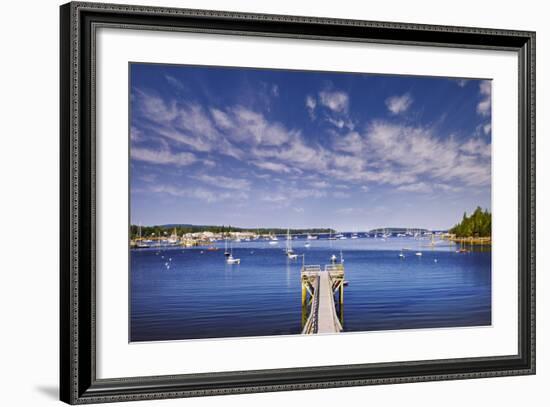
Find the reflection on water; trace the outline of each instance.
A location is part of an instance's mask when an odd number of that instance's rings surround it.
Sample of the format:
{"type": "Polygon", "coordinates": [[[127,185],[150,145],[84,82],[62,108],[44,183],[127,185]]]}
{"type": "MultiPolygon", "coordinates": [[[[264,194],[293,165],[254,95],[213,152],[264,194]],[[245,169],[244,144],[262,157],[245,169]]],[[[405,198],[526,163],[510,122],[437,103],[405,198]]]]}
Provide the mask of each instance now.
{"type": "MultiPolygon", "coordinates": [[[[131,251],[130,293],[131,299],[130,340],[135,341],[168,340],[198,338],[299,334],[305,317],[301,304],[300,270],[302,259],[290,260],[283,253],[284,241],[275,246],[262,242],[242,242],[233,246],[233,256],[241,259],[241,265],[227,265],[224,260],[223,250],[208,251],[203,248],[156,248],[131,251]]],[[[345,332],[356,331],[487,325],[491,323],[491,253],[489,248],[475,248],[467,253],[456,253],[456,246],[443,242],[432,247],[429,241],[405,238],[373,239],[362,239],[312,241],[308,249],[300,239],[293,243],[296,253],[305,254],[305,264],[327,264],[331,255],[344,252],[346,277],[350,284],[345,287],[344,304],[338,311],[345,332]]]]}

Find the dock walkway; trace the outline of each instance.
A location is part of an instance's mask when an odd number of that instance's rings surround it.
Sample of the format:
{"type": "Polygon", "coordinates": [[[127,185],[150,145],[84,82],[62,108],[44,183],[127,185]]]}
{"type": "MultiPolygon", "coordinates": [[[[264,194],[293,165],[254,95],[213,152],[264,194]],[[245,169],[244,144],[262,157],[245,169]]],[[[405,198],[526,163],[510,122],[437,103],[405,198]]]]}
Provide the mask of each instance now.
{"type": "Polygon", "coordinates": [[[344,277],[344,268],[342,264],[333,264],[331,265],[326,265],[323,271],[320,266],[304,266],[301,273],[302,285],[302,306],[306,309],[308,304],[307,300],[308,292],[310,297],[309,308],[309,316],[304,325],[302,334],[333,333],[341,332],[343,328],[338,316],[334,299],[334,292],[339,291],[340,307],[343,303],[344,277]]]}

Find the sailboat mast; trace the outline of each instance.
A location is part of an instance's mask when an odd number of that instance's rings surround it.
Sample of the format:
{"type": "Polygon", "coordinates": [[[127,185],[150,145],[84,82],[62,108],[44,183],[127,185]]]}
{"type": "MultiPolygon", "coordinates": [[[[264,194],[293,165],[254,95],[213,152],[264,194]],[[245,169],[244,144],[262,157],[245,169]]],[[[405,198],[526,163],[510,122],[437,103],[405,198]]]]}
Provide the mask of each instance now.
{"type": "Polygon", "coordinates": [[[291,245],[289,229],[287,229],[287,235],[286,250],[288,254],[291,250],[291,245]]]}

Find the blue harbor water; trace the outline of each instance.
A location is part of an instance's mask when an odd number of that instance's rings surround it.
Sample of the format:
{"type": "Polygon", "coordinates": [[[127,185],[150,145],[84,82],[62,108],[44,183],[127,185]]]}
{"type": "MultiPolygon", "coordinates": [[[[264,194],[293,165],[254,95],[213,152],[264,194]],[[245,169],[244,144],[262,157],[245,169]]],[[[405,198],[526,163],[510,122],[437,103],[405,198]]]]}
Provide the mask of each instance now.
{"type": "MultiPolygon", "coordinates": [[[[130,341],[144,341],[298,334],[302,331],[301,287],[300,274],[303,259],[289,260],[284,252],[285,242],[281,240],[275,245],[263,240],[233,243],[233,257],[242,259],[240,265],[229,265],[225,262],[223,242],[217,242],[219,250],[215,251],[202,247],[185,248],[181,247],[152,248],[131,250],[130,287],[131,308],[130,341]]],[[[310,241],[311,247],[305,247],[306,239],[292,240],[296,254],[305,254],[305,264],[329,265],[331,255],[343,255],[347,285],[344,292],[344,304],[341,310],[344,332],[422,328],[479,326],[491,324],[491,250],[458,253],[457,246],[442,241],[430,248],[430,240],[404,237],[393,237],[384,239],[364,238],[337,240],[322,239],[310,241]]]]}

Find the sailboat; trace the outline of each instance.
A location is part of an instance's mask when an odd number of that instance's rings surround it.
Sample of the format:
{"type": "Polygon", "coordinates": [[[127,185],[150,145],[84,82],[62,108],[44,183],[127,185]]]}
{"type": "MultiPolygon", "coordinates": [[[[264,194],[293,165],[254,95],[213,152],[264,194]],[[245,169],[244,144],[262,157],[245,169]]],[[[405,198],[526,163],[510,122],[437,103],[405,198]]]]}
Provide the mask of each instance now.
{"type": "Polygon", "coordinates": [[[142,240],[141,223],[138,227],[138,237],[136,245],[137,248],[148,248],[151,246],[142,240]]]}
{"type": "Polygon", "coordinates": [[[167,241],[169,245],[175,245],[177,244],[179,239],[178,238],[177,231],[175,227],[172,234],[167,241]]]}
{"type": "Polygon", "coordinates": [[[226,259],[227,264],[240,264],[240,258],[234,258],[232,254],[232,245],[231,248],[229,255],[226,259]]]}
{"type": "Polygon", "coordinates": [[[227,264],[240,264],[240,258],[233,258],[232,254],[230,254],[228,258],[226,260],[227,264]]]}
{"type": "Polygon", "coordinates": [[[231,254],[228,250],[228,246],[227,237],[225,240],[225,248],[224,255],[225,257],[229,257],[231,254]]]}
{"type": "Polygon", "coordinates": [[[286,254],[289,259],[295,259],[299,256],[296,254],[295,254],[292,248],[291,237],[289,231],[289,229],[287,229],[287,233],[286,250],[286,254]]]}

